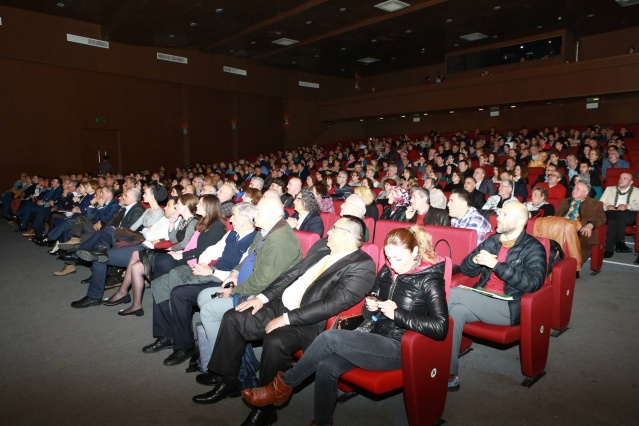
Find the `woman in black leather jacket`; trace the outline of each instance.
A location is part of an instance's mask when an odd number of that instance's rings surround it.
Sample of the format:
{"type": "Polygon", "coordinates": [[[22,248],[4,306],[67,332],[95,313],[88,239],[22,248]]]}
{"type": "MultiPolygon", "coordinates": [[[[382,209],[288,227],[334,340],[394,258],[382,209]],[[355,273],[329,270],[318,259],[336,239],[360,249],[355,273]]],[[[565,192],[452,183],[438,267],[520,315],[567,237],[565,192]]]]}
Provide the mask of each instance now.
{"type": "Polygon", "coordinates": [[[331,330],[321,333],[310,346],[296,365],[285,373],[280,372],[273,381],[263,388],[243,390],[244,398],[253,405],[260,406],[283,403],[289,399],[293,387],[299,385],[309,376],[316,372],[315,384],[314,425],[331,425],[338,387],[338,377],[356,367],[371,370],[386,370],[401,369],[401,339],[406,330],[412,330],[434,339],[444,339],[449,327],[444,278],[444,259],[433,253],[430,235],[421,226],[412,226],[407,229],[402,228],[393,230],[387,235],[384,245],[387,261],[378,274],[373,290],[376,296],[367,297],[362,316],[375,322],[371,332],[340,330],[331,330]]]}
{"type": "Polygon", "coordinates": [[[410,202],[410,193],[400,187],[394,186],[391,189],[388,195],[388,200],[389,206],[383,212],[380,219],[386,220],[403,221],[407,222],[411,221],[406,218],[406,210],[410,202]]]}

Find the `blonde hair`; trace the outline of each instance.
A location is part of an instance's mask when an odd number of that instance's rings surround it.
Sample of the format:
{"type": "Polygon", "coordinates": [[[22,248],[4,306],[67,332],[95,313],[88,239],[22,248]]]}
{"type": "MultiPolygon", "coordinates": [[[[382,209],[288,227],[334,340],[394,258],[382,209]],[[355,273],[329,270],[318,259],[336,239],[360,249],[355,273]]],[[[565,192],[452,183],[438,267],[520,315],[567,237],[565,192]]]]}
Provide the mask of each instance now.
{"type": "Polygon", "coordinates": [[[371,189],[367,187],[363,186],[356,186],[358,187],[354,187],[354,193],[360,196],[364,201],[366,206],[370,205],[374,202],[375,198],[375,196],[371,189]]]}
{"type": "Polygon", "coordinates": [[[408,228],[397,228],[389,232],[386,237],[384,242],[384,246],[393,245],[412,251],[416,247],[418,248],[418,252],[421,257],[433,263],[436,260],[437,256],[432,247],[432,236],[420,226],[415,225],[408,228]]]}

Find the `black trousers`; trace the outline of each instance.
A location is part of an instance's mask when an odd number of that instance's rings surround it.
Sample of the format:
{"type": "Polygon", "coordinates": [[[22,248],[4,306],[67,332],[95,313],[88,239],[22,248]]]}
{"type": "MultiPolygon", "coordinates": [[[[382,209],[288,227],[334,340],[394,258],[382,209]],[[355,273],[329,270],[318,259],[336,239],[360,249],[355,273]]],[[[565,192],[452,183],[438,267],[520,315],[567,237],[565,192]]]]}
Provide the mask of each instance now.
{"type": "Polygon", "coordinates": [[[612,210],[606,210],[606,216],[608,228],[606,242],[606,246],[605,250],[610,251],[614,250],[615,246],[618,242],[623,242],[625,238],[625,234],[624,230],[625,226],[636,224],[635,223],[637,212],[628,210],[624,211],[612,210]]]}
{"type": "Polygon", "coordinates": [[[223,318],[211,359],[208,365],[208,370],[228,378],[236,378],[240,368],[244,351],[248,342],[263,340],[263,348],[260,364],[259,386],[264,386],[272,381],[279,371],[285,371],[291,368],[292,354],[299,350],[307,348],[319,334],[323,331],[324,327],[317,324],[305,326],[284,326],[265,334],[265,326],[273,319],[280,316],[288,311],[282,303],[280,298],[264,305],[256,314],[252,315],[250,309],[243,312],[238,312],[234,310],[227,311],[223,318]]]}
{"type": "MultiPolygon", "coordinates": [[[[172,319],[170,325],[174,341],[174,350],[186,349],[192,347],[195,342],[191,326],[192,317],[194,308],[198,306],[197,301],[199,293],[205,289],[219,286],[221,282],[209,282],[209,283],[186,285],[176,286],[171,292],[171,307],[172,319]]],[[[163,324],[162,328],[166,327],[163,324]]]]}

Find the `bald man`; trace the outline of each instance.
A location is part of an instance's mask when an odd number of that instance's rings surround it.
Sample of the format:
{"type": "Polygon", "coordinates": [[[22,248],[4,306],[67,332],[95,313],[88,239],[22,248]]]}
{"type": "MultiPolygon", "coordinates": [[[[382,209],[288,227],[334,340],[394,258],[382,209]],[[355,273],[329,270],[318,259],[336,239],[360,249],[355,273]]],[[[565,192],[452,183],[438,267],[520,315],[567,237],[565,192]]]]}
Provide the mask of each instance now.
{"type": "Polygon", "coordinates": [[[227,184],[223,184],[219,189],[217,195],[221,204],[220,206],[223,217],[229,218],[232,214],[233,209],[234,205],[233,200],[234,192],[232,187],[227,184]]]}
{"type": "Polygon", "coordinates": [[[284,207],[289,207],[294,208],[294,202],[296,197],[300,192],[302,188],[302,181],[296,177],[292,177],[288,182],[286,189],[289,196],[284,202],[284,207]]]}
{"type": "Polygon", "coordinates": [[[459,391],[458,367],[458,357],[464,325],[470,322],[482,322],[495,325],[514,325],[519,323],[520,315],[520,301],[524,294],[534,292],[541,288],[545,280],[547,267],[546,254],[544,247],[538,240],[525,232],[528,216],[527,208],[522,203],[509,203],[502,208],[497,218],[497,234],[490,236],[462,261],[461,272],[465,275],[472,277],[481,274],[479,281],[472,289],[462,286],[451,289],[449,300],[449,313],[454,320],[453,349],[451,359],[451,367],[448,387],[449,391],[459,391]],[[485,295],[484,290],[496,295],[485,295]]]}

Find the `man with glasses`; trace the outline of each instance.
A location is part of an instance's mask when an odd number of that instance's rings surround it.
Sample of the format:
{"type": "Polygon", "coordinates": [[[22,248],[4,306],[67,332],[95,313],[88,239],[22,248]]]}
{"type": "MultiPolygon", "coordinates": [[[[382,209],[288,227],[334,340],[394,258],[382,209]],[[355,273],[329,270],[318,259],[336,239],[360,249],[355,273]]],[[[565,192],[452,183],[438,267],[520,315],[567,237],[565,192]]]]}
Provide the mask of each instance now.
{"type": "Polygon", "coordinates": [[[560,183],[563,177],[562,172],[556,169],[550,171],[547,175],[548,181],[536,184],[535,187],[541,187],[545,188],[548,192],[548,198],[555,199],[565,199],[567,190],[565,186],[560,183]]]}
{"type": "MultiPolygon", "coordinates": [[[[242,388],[238,378],[243,353],[248,342],[262,340],[263,344],[258,386],[265,386],[280,372],[290,369],[293,352],[306,349],[326,327],[326,320],[357,304],[372,287],[375,279],[375,262],[361,250],[365,228],[362,219],[346,215],[338,220],[328,233],[328,239],[322,239],[313,245],[305,259],[280,276],[255,298],[242,303],[225,314],[208,369],[210,373],[199,376],[198,382],[214,386],[210,392],[193,397],[194,402],[202,404],[213,404],[225,398],[239,396],[242,388]]],[[[267,425],[277,421],[277,414],[273,405],[253,409],[244,424],[267,425]]]]}
{"type": "Polygon", "coordinates": [[[481,212],[487,219],[490,214],[498,214],[498,210],[509,203],[515,202],[519,202],[514,196],[513,192],[514,186],[514,182],[509,179],[501,179],[497,194],[490,197],[483,206],[481,212]]]}
{"type": "Polygon", "coordinates": [[[194,186],[195,190],[195,195],[199,196],[203,195],[201,193],[203,188],[204,182],[204,181],[201,175],[198,175],[193,179],[192,184],[194,186]]]}
{"type": "Polygon", "coordinates": [[[354,191],[352,187],[348,185],[348,173],[345,171],[340,171],[337,175],[336,182],[337,180],[337,186],[334,191],[332,195],[332,200],[344,200],[350,195],[354,193],[354,191]]]}

